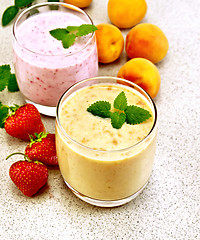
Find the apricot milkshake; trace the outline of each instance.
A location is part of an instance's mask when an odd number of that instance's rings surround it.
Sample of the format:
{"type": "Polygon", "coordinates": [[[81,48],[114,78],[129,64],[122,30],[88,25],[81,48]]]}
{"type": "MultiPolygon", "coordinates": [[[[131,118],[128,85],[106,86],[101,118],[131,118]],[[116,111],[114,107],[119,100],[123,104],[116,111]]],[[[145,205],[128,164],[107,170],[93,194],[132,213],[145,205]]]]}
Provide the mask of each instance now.
{"type": "Polygon", "coordinates": [[[31,102],[39,108],[39,111],[47,115],[55,115],[55,107],[60,97],[70,86],[79,81],[86,78],[93,77],[98,75],[98,63],[96,43],[94,32],[85,36],[79,37],[75,40],[74,44],[68,48],[64,48],[61,41],[59,41],[51,36],[50,31],[59,28],[65,28],[68,26],[79,26],[83,24],[92,24],[91,19],[83,11],[76,7],[62,3],[44,3],[42,4],[38,4],[26,10],[20,15],[15,24],[13,29],[14,39],[13,45],[14,55],[14,63],[17,80],[20,90],[27,102],[31,102]],[[31,15],[34,10],[35,14],[31,15]],[[58,10],[54,10],[56,6],[58,10]],[[53,107],[53,111],[49,110],[53,107]],[[43,111],[46,105],[46,110],[43,111]]]}
{"type": "Polygon", "coordinates": [[[156,108],[151,98],[138,86],[125,80],[120,80],[122,84],[118,84],[119,78],[103,77],[99,77],[77,83],[65,93],[61,99],[57,107],[56,132],[56,144],[59,166],[63,177],[66,183],[73,192],[83,200],[95,205],[105,207],[116,206],[121,205],[135,198],[147,183],[152,171],[153,166],[156,142],[156,108]],[[102,118],[91,114],[87,109],[93,102],[101,100],[106,101],[113,102],[115,98],[122,90],[127,98],[128,104],[138,106],[147,110],[151,113],[151,117],[143,123],[133,125],[125,123],[120,129],[113,128],[110,122],[110,118],[102,118]]]}

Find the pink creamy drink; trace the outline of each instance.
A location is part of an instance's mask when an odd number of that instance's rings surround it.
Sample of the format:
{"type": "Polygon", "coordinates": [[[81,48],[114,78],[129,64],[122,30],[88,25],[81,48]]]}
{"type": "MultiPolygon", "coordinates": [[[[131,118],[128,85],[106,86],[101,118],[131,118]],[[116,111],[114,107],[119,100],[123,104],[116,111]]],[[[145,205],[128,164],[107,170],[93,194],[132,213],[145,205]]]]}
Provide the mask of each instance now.
{"type": "MultiPolygon", "coordinates": [[[[90,19],[82,10],[68,5],[55,3],[60,6],[58,10],[50,10],[48,3],[36,5],[30,9],[36,9],[40,12],[27,18],[28,14],[27,10],[24,12],[27,12],[26,17],[20,15],[14,27],[14,41],[13,45],[14,53],[14,63],[17,80],[21,92],[27,102],[32,102],[39,106],[55,107],[62,94],[73,84],[83,79],[93,77],[98,75],[98,61],[95,34],[89,34],[82,37],[76,38],[75,43],[67,49],[63,48],[62,43],[51,36],[49,31],[58,28],[65,28],[68,26],[79,26],[82,24],[92,24],[90,19]]],[[[39,107],[39,111],[48,115],[54,115],[54,113],[42,112],[39,107]]]]}

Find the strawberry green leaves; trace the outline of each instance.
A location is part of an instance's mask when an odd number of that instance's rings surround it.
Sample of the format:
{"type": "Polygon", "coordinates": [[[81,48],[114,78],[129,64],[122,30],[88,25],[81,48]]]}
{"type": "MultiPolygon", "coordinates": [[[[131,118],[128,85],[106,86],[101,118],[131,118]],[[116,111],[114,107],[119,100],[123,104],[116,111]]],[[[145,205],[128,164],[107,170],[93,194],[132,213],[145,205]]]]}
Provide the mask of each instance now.
{"type": "Polygon", "coordinates": [[[137,124],[139,124],[145,121],[151,117],[151,114],[146,110],[140,107],[133,105],[128,106],[127,103],[127,99],[124,92],[123,91],[115,98],[114,103],[114,112],[110,112],[111,106],[110,102],[104,101],[98,101],[90,105],[86,110],[96,116],[98,116],[104,118],[111,118],[111,123],[113,128],[118,129],[120,129],[125,122],[132,125],[137,124]]]}
{"type": "Polygon", "coordinates": [[[64,48],[68,48],[74,44],[76,38],[79,37],[86,35],[87,35],[90,33],[92,33],[97,30],[97,27],[93,25],[89,24],[83,24],[79,26],[69,26],[66,28],[60,28],[54,29],[50,31],[51,36],[60,41],[62,41],[62,44],[64,48]]]}
{"type": "Polygon", "coordinates": [[[19,105],[10,106],[4,105],[0,102],[0,128],[4,128],[4,126],[6,119],[10,116],[14,115],[14,114],[19,107],[19,105]]]}
{"type": "Polygon", "coordinates": [[[13,74],[11,73],[11,69],[9,65],[4,65],[0,66],[0,91],[3,91],[7,86],[8,90],[8,91],[13,92],[19,91],[19,90],[16,79],[15,74],[13,74]]]}

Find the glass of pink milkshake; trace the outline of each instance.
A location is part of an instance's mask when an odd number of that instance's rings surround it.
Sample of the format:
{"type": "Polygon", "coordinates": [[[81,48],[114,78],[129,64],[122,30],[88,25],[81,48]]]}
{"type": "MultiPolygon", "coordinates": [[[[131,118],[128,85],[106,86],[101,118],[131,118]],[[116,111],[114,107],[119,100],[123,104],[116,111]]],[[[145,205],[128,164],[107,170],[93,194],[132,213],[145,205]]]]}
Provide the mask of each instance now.
{"type": "Polygon", "coordinates": [[[98,76],[98,62],[96,41],[94,32],[76,39],[73,45],[66,49],[62,46],[62,42],[57,40],[51,36],[50,31],[57,28],[65,28],[68,26],[79,26],[83,24],[94,24],[90,18],[83,10],[71,5],[63,3],[59,3],[45,2],[47,3],[37,4],[27,9],[20,14],[13,27],[13,40],[14,64],[17,81],[21,92],[26,102],[34,104],[43,115],[56,116],[56,106],[59,99],[64,92],[73,84],[83,79],[98,76]]]}

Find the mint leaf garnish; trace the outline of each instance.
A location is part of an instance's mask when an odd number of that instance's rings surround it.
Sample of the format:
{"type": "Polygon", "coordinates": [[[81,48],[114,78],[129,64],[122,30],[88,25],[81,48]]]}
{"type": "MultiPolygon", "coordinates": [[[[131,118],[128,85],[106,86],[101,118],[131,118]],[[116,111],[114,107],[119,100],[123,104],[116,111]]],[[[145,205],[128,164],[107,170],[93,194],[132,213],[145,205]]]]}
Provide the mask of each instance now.
{"type": "Polygon", "coordinates": [[[129,124],[139,124],[145,121],[151,117],[151,114],[146,110],[140,107],[133,105],[130,106],[129,105],[125,111],[126,115],[126,122],[129,124]]]}
{"type": "Polygon", "coordinates": [[[73,45],[74,42],[76,37],[74,34],[67,34],[62,40],[62,44],[64,48],[68,48],[73,45]]]}
{"type": "Polygon", "coordinates": [[[61,40],[62,42],[63,38],[65,38],[66,34],[67,34],[70,32],[65,29],[67,28],[59,28],[57,29],[51,30],[50,33],[52,36],[58,40],[61,40]]]}
{"type": "Polygon", "coordinates": [[[133,105],[128,106],[127,103],[127,99],[124,92],[123,91],[115,98],[114,103],[114,107],[116,110],[115,112],[111,112],[110,109],[111,109],[111,105],[109,102],[105,101],[98,101],[90,105],[86,110],[96,116],[98,116],[104,118],[111,118],[111,123],[113,127],[113,128],[120,129],[125,122],[132,125],[136,124],[140,124],[148,119],[152,116],[149,111],[137,106],[133,105]]]}
{"type": "Polygon", "coordinates": [[[125,122],[126,120],[126,115],[125,113],[121,113],[115,112],[111,114],[111,123],[113,127],[113,128],[120,129],[125,122]]]}
{"type": "Polygon", "coordinates": [[[11,69],[9,65],[3,65],[1,66],[0,67],[0,91],[3,91],[6,87],[6,86],[8,87],[8,91],[12,92],[19,91],[19,90],[16,79],[15,74],[13,74],[11,73],[11,69]]]}
{"type": "Polygon", "coordinates": [[[94,103],[87,108],[87,111],[91,113],[96,116],[98,116],[104,118],[109,118],[111,113],[110,114],[111,104],[109,102],[105,101],[98,101],[94,103]]]}
{"type": "Polygon", "coordinates": [[[7,8],[4,12],[2,16],[2,26],[6,26],[7,25],[14,19],[17,14],[19,10],[19,8],[15,6],[11,6],[7,8]]]}
{"type": "Polygon", "coordinates": [[[78,32],[79,26],[67,26],[66,29],[68,32],[76,34],[78,32]]]}
{"type": "Polygon", "coordinates": [[[68,26],[66,29],[70,32],[75,32],[75,34],[77,37],[80,36],[89,35],[87,34],[92,33],[96,31],[97,30],[98,30],[96,26],[89,24],[83,24],[79,26],[68,26]]]}
{"type": "Polygon", "coordinates": [[[50,34],[55,38],[58,40],[62,41],[62,44],[64,48],[68,48],[72,45],[74,44],[76,37],[80,37],[86,35],[87,35],[90,33],[92,33],[97,30],[97,27],[93,25],[89,24],[83,24],[79,26],[67,26],[66,29],[60,28],[54,29],[50,31],[50,34]]]}
{"type": "Polygon", "coordinates": [[[127,108],[127,99],[124,92],[123,91],[115,98],[114,103],[114,108],[118,109],[123,111],[124,110],[127,108]]]}

